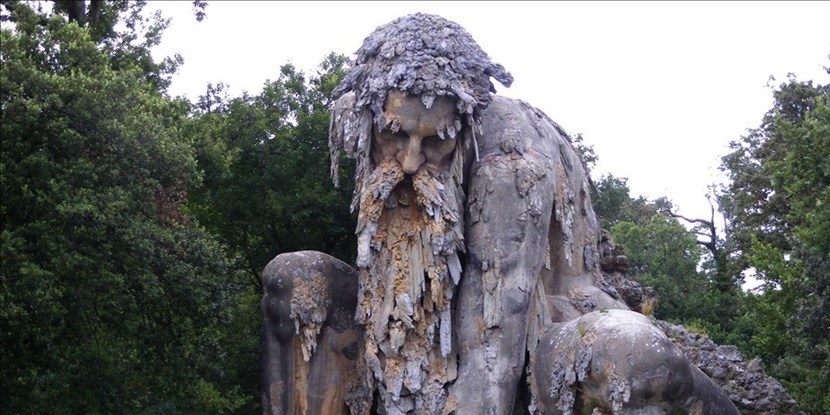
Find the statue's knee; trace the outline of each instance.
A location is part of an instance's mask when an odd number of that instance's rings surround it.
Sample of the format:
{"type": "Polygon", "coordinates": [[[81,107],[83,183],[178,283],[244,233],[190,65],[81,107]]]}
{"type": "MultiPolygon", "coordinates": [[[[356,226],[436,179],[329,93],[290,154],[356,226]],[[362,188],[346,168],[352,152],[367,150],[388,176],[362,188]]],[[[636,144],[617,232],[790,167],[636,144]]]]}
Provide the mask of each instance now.
{"type": "Polygon", "coordinates": [[[293,287],[293,280],[296,278],[303,278],[303,274],[297,271],[305,264],[303,260],[304,256],[299,252],[291,252],[278,255],[268,263],[263,271],[262,278],[263,288],[265,296],[271,296],[276,297],[290,293],[293,287]]]}
{"type": "Polygon", "coordinates": [[[287,340],[295,334],[297,321],[315,321],[319,324],[335,323],[339,327],[350,325],[355,311],[358,281],[357,272],[347,264],[324,253],[313,251],[301,251],[279,254],[264,269],[262,278],[264,294],[262,301],[263,322],[280,339],[287,340]]]}
{"type": "Polygon", "coordinates": [[[678,402],[689,393],[689,389],[693,387],[690,372],[691,366],[684,354],[666,337],[661,333],[649,332],[644,333],[639,337],[647,340],[643,345],[643,350],[635,355],[635,359],[626,366],[627,370],[624,374],[630,386],[631,394],[629,403],[634,407],[656,402],[671,403],[678,402]]]}
{"type": "Polygon", "coordinates": [[[625,406],[631,408],[646,407],[653,404],[674,402],[688,392],[690,364],[684,355],[665,335],[644,316],[636,312],[620,310],[615,310],[596,322],[596,326],[592,328],[597,337],[593,352],[591,379],[599,383],[608,385],[610,397],[626,395],[625,406]],[[614,386],[621,390],[613,391],[614,386]]]}
{"type": "Polygon", "coordinates": [[[577,407],[595,402],[617,411],[627,408],[642,408],[676,402],[689,394],[689,388],[693,387],[690,364],[684,355],[663,333],[641,314],[625,310],[608,310],[589,313],[563,324],[556,325],[543,336],[536,355],[533,369],[534,385],[542,403],[553,407],[566,406],[577,407]]]}

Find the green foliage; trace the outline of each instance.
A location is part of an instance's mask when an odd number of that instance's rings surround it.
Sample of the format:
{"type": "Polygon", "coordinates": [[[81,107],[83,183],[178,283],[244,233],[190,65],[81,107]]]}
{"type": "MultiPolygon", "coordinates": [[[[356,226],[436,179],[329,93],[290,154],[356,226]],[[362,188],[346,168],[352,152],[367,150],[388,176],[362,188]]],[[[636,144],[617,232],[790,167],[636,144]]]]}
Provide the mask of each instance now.
{"type": "Polygon", "coordinates": [[[654,288],[657,296],[656,306],[651,301],[643,307],[658,318],[684,324],[696,324],[717,340],[723,339],[731,324],[728,311],[734,304],[734,293],[719,291],[717,281],[709,271],[711,260],[695,236],[668,213],[671,209],[671,203],[664,198],[650,201],[642,197],[632,198],[625,178],[606,175],[601,178],[592,197],[596,211],[609,231],[615,243],[623,248],[629,261],[629,274],[643,285],[654,288]]]}
{"type": "Polygon", "coordinates": [[[808,123],[814,133],[812,139],[805,139],[808,126],[803,124],[804,116],[812,113],[817,104],[826,100],[827,87],[814,87],[811,82],[801,83],[792,79],[790,83],[782,85],[780,90],[774,92],[776,102],[774,107],[764,118],[761,127],[752,130],[739,140],[730,143],[731,153],[723,157],[721,168],[729,175],[729,183],[722,191],[719,204],[730,225],[729,232],[738,254],[749,251],[754,238],[784,252],[792,250],[793,227],[801,220],[793,209],[793,201],[801,201],[801,213],[819,214],[827,209],[810,209],[810,205],[817,206],[827,185],[821,183],[822,170],[827,162],[821,158],[826,154],[827,134],[821,135],[821,121],[816,119],[808,123]],[[813,169],[815,174],[804,177],[802,169],[813,169]],[[793,199],[792,195],[807,195],[811,196],[793,199]],[[817,192],[817,198],[812,197],[813,192],[817,192]],[[808,181],[814,176],[816,182],[808,181]]]}
{"type": "Polygon", "coordinates": [[[598,158],[592,145],[586,144],[583,135],[578,133],[576,137],[572,138],[572,144],[579,155],[585,169],[588,172],[595,167],[598,158]]]}
{"type": "Polygon", "coordinates": [[[774,92],[775,103],[758,128],[731,144],[732,152],[724,157],[722,167],[729,175],[730,181],[722,190],[721,206],[730,223],[730,242],[735,249],[734,262],[754,272],[764,283],[764,291],[752,295],[744,302],[734,337],[768,364],[773,375],[777,376],[808,413],[827,413],[830,409],[830,343],[827,333],[830,323],[830,174],[830,87],[797,80],[791,77],[774,92]]]}
{"type": "Polygon", "coordinates": [[[610,229],[613,240],[624,248],[629,261],[629,274],[646,286],[653,287],[657,293],[658,305],[655,311],[656,318],[677,322],[685,322],[695,319],[714,322],[718,321],[718,316],[712,315],[710,284],[705,276],[696,269],[703,252],[691,234],[674,219],[657,213],[642,225],[626,221],[619,222],[610,229]]]}
{"type": "MultiPolygon", "coordinates": [[[[354,223],[348,211],[352,187],[334,189],[329,176],[328,136],[330,93],[343,73],[344,57],[332,54],[321,64],[319,72],[309,81],[291,65],[284,65],[277,80],[267,82],[259,95],[228,99],[222,96],[222,86],[209,86],[206,95],[200,98],[196,115],[186,127],[187,133],[196,143],[199,161],[205,173],[205,186],[195,193],[188,204],[189,210],[225,242],[243,262],[241,266],[257,286],[262,269],[276,255],[283,252],[310,249],[326,252],[349,261],[355,252],[354,223]]],[[[341,183],[351,183],[344,171],[341,183]]]]}
{"type": "Polygon", "coordinates": [[[609,229],[620,221],[624,220],[633,221],[628,213],[627,210],[633,202],[631,198],[626,178],[619,178],[609,174],[603,175],[592,192],[592,202],[596,213],[602,222],[603,228],[609,229]]]}
{"type": "Polygon", "coordinates": [[[602,176],[592,191],[592,202],[596,213],[601,220],[603,229],[610,229],[619,222],[625,221],[643,225],[651,221],[653,215],[660,213],[658,205],[640,196],[636,198],[631,197],[626,178],[621,178],[609,174],[602,176]]]}
{"type": "MultiPolygon", "coordinates": [[[[230,386],[224,372],[234,352],[224,351],[225,326],[235,320],[230,305],[239,300],[226,284],[230,265],[221,246],[181,210],[189,190],[201,183],[194,150],[178,128],[186,120],[187,104],[165,98],[160,82],[165,73],[160,66],[144,65],[137,56],[150,56],[141,46],[127,46],[98,39],[95,31],[59,14],[45,15],[34,11],[25,3],[3,3],[13,23],[0,29],[0,134],[4,139],[0,154],[0,176],[3,198],[0,210],[0,335],[3,398],[0,407],[2,413],[189,413],[255,406],[251,397],[230,386]]],[[[135,10],[126,2],[105,3],[120,10],[135,10]]]]}

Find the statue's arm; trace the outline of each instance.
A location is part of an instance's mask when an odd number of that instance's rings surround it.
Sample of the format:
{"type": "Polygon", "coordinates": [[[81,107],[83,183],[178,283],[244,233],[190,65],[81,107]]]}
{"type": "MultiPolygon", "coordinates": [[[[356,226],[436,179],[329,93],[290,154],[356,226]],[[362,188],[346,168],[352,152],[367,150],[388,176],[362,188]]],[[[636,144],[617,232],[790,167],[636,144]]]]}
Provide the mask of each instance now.
{"type": "Polygon", "coordinates": [[[553,175],[555,148],[533,112],[516,101],[496,97],[482,117],[483,133],[478,137],[479,159],[471,164],[467,178],[466,229],[467,259],[459,293],[458,314],[459,376],[453,391],[457,401],[467,403],[458,407],[458,414],[488,413],[493,408],[496,414],[511,413],[516,391],[524,370],[527,330],[532,295],[546,256],[548,232],[553,205],[554,181],[553,175]],[[470,399],[479,395],[482,399],[470,399]]]}

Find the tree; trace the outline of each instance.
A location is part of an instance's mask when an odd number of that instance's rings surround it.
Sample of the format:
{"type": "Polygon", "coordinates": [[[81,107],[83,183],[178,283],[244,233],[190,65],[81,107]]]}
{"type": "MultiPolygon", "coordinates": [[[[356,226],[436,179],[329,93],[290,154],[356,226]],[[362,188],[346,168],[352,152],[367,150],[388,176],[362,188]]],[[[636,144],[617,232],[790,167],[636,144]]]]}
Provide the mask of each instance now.
{"type": "MultiPolygon", "coordinates": [[[[142,68],[140,75],[159,89],[164,90],[169,86],[171,76],[182,62],[181,56],[167,57],[156,63],[150,53],[151,49],[160,43],[162,34],[169,24],[169,19],[164,19],[158,10],[151,17],[144,14],[146,0],[89,0],[56,0],[51,3],[54,17],[59,17],[86,29],[92,41],[97,44],[110,58],[110,65],[117,70],[123,66],[142,68]]],[[[32,13],[32,3],[15,0],[7,0],[3,2],[4,9],[11,13],[0,18],[16,23],[17,19],[15,12],[26,14],[32,13]]],[[[45,27],[48,23],[48,15],[40,11],[47,5],[38,3],[38,16],[31,23],[45,27]]],[[[204,18],[204,13],[207,3],[201,0],[194,0],[194,12],[197,18],[204,18]]]]}
{"type": "MultiPolygon", "coordinates": [[[[249,405],[251,400],[225,378],[226,351],[221,348],[234,296],[225,283],[229,263],[221,246],[182,210],[189,191],[200,183],[193,146],[178,131],[187,114],[187,103],[166,98],[164,90],[165,67],[143,63],[139,56],[150,56],[143,46],[99,40],[94,29],[67,18],[59,6],[53,14],[34,11],[29,3],[3,2],[3,11],[11,23],[0,30],[0,132],[4,140],[0,153],[0,175],[3,196],[0,211],[0,321],[2,413],[152,413],[225,412],[249,405]]],[[[118,9],[118,20],[126,10],[136,11],[128,2],[100,2],[101,14],[118,9]]]]}
{"type": "Polygon", "coordinates": [[[690,233],[675,219],[656,213],[643,225],[623,220],[612,226],[610,230],[613,240],[624,248],[629,261],[629,274],[644,285],[655,288],[659,305],[656,309],[655,317],[677,323],[694,323],[712,328],[719,318],[714,311],[712,305],[713,297],[707,277],[696,269],[703,253],[690,233]]]}
{"type": "Polygon", "coordinates": [[[671,203],[667,201],[663,202],[664,207],[663,212],[674,218],[680,219],[694,226],[691,231],[696,237],[696,243],[708,250],[711,256],[714,269],[714,275],[713,279],[717,288],[721,293],[734,295],[737,289],[736,283],[729,274],[727,268],[727,255],[722,246],[723,244],[722,239],[719,235],[715,223],[715,206],[712,201],[712,196],[708,193],[706,197],[710,205],[710,219],[694,218],[690,218],[675,212],[671,203]]]}
{"type": "MultiPolygon", "coordinates": [[[[332,186],[329,170],[328,137],[330,94],[347,61],[344,57],[332,54],[325,59],[316,75],[307,82],[304,74],[289,64],[282,66],[277,81],[268,81],[259,95],[242,97],[229,100],[222,97],[221,87],[209,85],[207,94],[199,99],[194,118],[187,128],[197,143],[199,161],[205,172],[205,186],[194,194],[188,205],[190,210],[232,249],[242,261],[240,268],[245,270],[253,284],[258,288],[261,270],[276,255],[283,252],[310,249],[319,250],[350,261],[355,253],[354,222],[348,209],[352,188],[347,186],[337,189],[332,186]]],[[[341,183],[348,184],[347,170],[341,183]]]]}
{"type": "Polygon", "coordinates": [[[755,319],[743,326],[754,352],[764,357],[773,372],[790,390],[805,410],[811,413],[827,413],[830,409],[830,342],[826,336],[830,321],[830,208],[830,87],[797,80],[791,76],[774,91],[775,105],[765,116],[760,127],[730,144],[731,152],[723,158],[722,169],[729,174],[729,182],[722,191],[721,206],[728,220],[731,240],[738,249],[734,260],[745,269],[752,269],[765,284],[763,292],[755,296],[744,311],[745,319],[755,319]]]}
{"type": "Polygon", "coordinates": [[[715,188],[711,185],[710,192],[705,195],[710,205],[710,219],[690,218],[676,212],[671,202],[665,199],[659,200],[660,211],[668,216],[685,221],[692,226],[691,233],[694,237],[697,244],[706,249],[707,253],[700,264],[702,273],[707,278],[710,288],[708,295],[711,301],[708,305],[711,309],[710,316],[714,317],[705,323],[708,327],[713,338],[718,341],[724,341],[732,330],[741,298],[740,286],[743,280],[740,270],[730,264],[726,239],[719,234],[715,222],[715,206],[712,195],[715,188]]]}
{"type": "Polygon", "coordinates": [[[698,269],[702,261],[704,252],[692,234],[667,212],[671,212],[671,202],[664,198],[650,201],[642,197],[632,198],[625,178],[605,175],[598,182],[592,198],[597,213],[616,244],[623,247],[629,262],[629,275],[644,285],[654,288],[658,301],[655,317],[683,324],[692,324],[706,331],[715,338],[722,338],[724,334],[724,319],[717,304],[721,297],[715,289],[710,276],[698,269]]]}

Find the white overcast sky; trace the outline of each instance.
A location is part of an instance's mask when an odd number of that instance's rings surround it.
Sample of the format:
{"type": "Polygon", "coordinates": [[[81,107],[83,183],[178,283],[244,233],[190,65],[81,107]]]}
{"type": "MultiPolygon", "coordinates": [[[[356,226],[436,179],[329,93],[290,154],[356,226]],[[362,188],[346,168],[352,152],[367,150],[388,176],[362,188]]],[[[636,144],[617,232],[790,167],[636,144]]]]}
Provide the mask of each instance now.
{"type": "Polygon", "coordinates": [[[728,152],[728,142],[757,127],[772,101],[768,80],[772,74],[780,84],[790,71],[802,80],[830,83],[823,66],[830,66],[830,2],[338,2],[252,2],[208,0],[207,19],[196,23],[190,1],[150,2],[147,9],[160,9],[172,22],[155,54],[159,57],[180,53],[185,60],[169,92],[196,100],[209,82],[229,84],[231,95],[259,94],[266,79],[276,80],[281,65],[289,62],[310,75],[330,51],[353,57],[365,37],[377,27],[401,16],[416,12],[438,14],[463,26],[495,62],[503,64],[516,78],[510,89],[496,85],[500,94],[520,98],[540,108],[572,134],[582,133],[587,144],[593,145],[600,159],[592,175],[597,180],[604,172],[627,178],[633,196],[669,196],[684,215],[708,218],[707,185],[720,181],[719,158],[728,152]]]}

